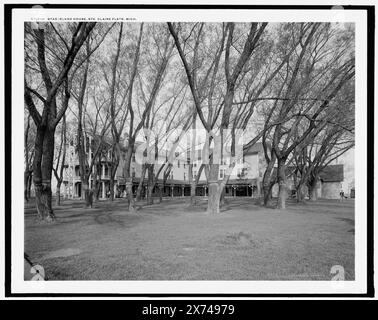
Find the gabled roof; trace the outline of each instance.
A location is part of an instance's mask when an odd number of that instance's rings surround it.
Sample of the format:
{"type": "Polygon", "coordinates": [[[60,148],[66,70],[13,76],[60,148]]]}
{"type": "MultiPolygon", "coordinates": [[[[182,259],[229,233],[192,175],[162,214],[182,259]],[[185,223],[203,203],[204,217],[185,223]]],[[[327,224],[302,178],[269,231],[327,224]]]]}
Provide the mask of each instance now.
{"type": "MultiPolygon", "coordinates": [[[[324,182],[342,182],[344,179],[344,175],[343,164],[339,164],[341,165],[329,165],[322,170],[319,175],[319,179],[324,182]]],[[[289,166],[287,167],[286,168],[286,176],[289,178],[294,172],[296,168],[295,166],[289,166]]],[[[277,174],[277,167],[274,167],[272,175],[274,178],[277,174]]]]}
{"type": "Polygon", "coordinates": [[[329,165],[323,169],[319,176],[320,176],[320,180],[324,182],[340,182],[344,180],[344,168],[343,164],[338,164],[340,165],[329,165]]]}
{"type": "Polygon", "coordinates": [[[263,146],[261,142],[258,142],[256,143],[245,151],[244,150],[244,155],[250,155],[255,154],[261,152],[263,152],[264,151],[263,146]]]}

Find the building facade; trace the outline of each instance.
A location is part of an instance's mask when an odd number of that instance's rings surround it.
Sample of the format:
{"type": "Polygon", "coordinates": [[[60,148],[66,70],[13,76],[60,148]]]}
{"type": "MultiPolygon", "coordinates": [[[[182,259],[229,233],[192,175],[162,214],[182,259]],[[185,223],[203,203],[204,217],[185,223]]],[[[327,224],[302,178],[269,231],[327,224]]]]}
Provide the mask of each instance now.
{"type": "MultiPolygon", "coordinates": [[[[262,180],[266,165],[262,144],[259,142],[243,153],[232,172],[225,188],[225,195],[233,197],[250,197],[255,198],[260,197],[262,188],[262,180]]],[[[157,180],[153,195],[157,195],[159,187],[163,197],[181,197],[190,196],[189,162],[193,162],[193,179],[197,177],[202,161],[202,146],[198,146],[194,153],[196,158],[191,159],[189,150],[186,154],[176,154],[174,158],[168,179],[164,182],[162,178],[162,171],[157,180]]],[[[70,139],[67,157],[68,162],[65,168],[61,193],[65,198],[83,198],[81,183],[79,161],[74,139],[70,139]]],[[[109,196],[111,168],[114,164],[111,159],[111,143],[105,143],[105,148],[94,165],[89,181],[89,187],[93,189],[94,177],[94,171],[97,171],[96,179],[99,184],[99,199],[105,199],[109,196]]],[[[318,184],[318,196],[323,198],[338,199],[343,179],[343,165],[331,165],[324,169],[320,176],[320,180],[318,184]]],[[[119,197],[125,196],[126,181],[123,173],[124,169],[124,160],[121,155],[114,179],[114,196],[119,197]]],[[[131,171],[134,195],[142,177],[142,166],[136,158],[134,149],[131,165],[131,171]]],[[[196,196],[208,196],[208,183],[203,169],[196,188],[196,196]]],[[[218,181],[222,180],[225,176],[229,167],[230,158],[226,155],[221,160],[218,181]]],[[[85,140],[85,150],[90,164],[93,158],[93,139],[87,134],[85,140]]],[[[161,165],[167,161],[169,154],[168,150],[163,150],[158,155],[158,163],[154,165],[154,172],[157,173],[161,165]]],[[[294,180],[289,177],[287,185],[289,196],[295,195],[294,180]]],[[[147,190],[147,173],[146,173],[141,194],[144,198],[147,190]]],[[[272,192],[274,198],[278,193],[278,185],[274,185],[272,192]]],[[[137,142],[136,149],[143,143],[137,142]]],[[[125,153],[127,148],[120,150],[125,153]]],[[[305,186],[304,194],[308,193],[305,186]]]]}

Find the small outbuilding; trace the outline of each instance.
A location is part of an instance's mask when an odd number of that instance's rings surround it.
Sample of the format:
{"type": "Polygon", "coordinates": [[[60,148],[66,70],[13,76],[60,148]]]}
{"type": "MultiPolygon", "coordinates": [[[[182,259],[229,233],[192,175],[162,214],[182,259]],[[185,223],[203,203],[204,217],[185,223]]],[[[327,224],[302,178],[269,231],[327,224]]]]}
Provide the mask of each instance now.
{"type": "MultiPolygon", "coordinates": [[[[320,174],[320,180],[321,198],[330,199],[336,199],[340,198],[340,192],[342,188],[342,183],[344,180],[344,167],[342,163],[337,165],[330,165],[324,168],[320,174]]],[[[348,190],[344,190],[345,193],[348,190]]]]}

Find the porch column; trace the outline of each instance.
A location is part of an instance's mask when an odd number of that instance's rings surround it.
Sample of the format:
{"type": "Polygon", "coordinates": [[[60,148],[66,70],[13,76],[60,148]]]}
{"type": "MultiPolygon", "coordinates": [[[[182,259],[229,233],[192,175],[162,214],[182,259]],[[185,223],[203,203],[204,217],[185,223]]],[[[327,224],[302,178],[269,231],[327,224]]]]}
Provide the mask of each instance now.
{"type": "Polygon", "coordinates": [[[105,164],[102,164],[102,177],[106,176],[105,175],[105,164]]]}
{"type": "Polygon", "coordinates": [[[174,196],[173,191],[174,193],[174,186],[171,186],[171,195],[172,199],[174,196]]]}
{"type": "Polygon", "coordinates": [[[102,198],[105,199],[106,197],[105,187],[105,183],[106,182],[102,181],[102,198]]]}
{"type": "Polygon", "coordinates": [[[250,185],[251,191],[251,196],[249,197],[253,198],[253,190],[254,190],[252,185],[250,185]]]}
{"type": "Polygon", "coordinates": [[[236,197],[236,187],[234,186],[232,186],[233,190],[233,197],[236,197]]]}
{"type": "Polygon", "coordinates": [[[182,186],[182,197],[184,197],[185,186],[182,186]]]}

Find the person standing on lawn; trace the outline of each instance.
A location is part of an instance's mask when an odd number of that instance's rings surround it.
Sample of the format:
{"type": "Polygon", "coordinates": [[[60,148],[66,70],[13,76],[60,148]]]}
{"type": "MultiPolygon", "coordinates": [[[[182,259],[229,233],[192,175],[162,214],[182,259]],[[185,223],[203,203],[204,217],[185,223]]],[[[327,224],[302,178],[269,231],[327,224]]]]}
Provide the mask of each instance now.
{"type": "Polygon", "coordinates": [[[340,202],[343,202],[344,198],[344,193],[343,189],[341,189],[340,194],[340,202]]]}

